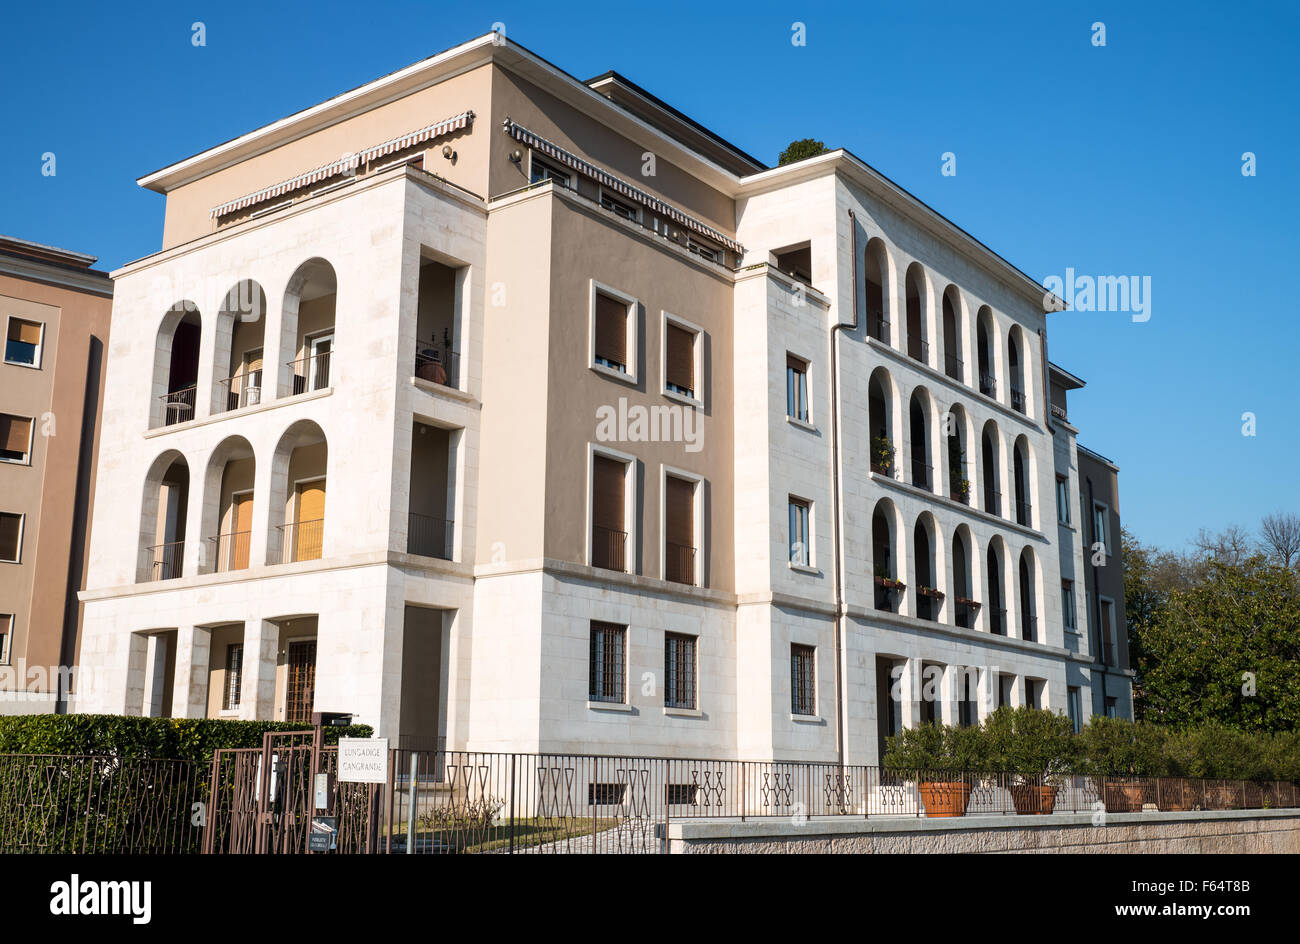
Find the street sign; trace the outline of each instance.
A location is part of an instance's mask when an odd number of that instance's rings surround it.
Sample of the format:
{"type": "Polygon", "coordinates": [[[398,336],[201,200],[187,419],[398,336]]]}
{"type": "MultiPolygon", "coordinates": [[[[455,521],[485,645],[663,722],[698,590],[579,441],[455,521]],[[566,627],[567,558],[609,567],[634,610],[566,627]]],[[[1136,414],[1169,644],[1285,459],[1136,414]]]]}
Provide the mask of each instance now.
{"type": "Polygon", "coordinates": [[[358,738],[340,738],[338,744],[338,770],[337,779],[341,782],[381,784],[388,781],[389,743],[387,738],[364,739],[358,738]]]}

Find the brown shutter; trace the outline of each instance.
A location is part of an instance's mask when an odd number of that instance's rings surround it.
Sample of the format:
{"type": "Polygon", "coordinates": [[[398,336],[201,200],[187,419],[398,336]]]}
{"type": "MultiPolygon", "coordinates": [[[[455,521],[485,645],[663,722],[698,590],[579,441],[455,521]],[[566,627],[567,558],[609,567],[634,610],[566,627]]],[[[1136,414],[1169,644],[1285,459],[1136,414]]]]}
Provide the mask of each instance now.
{"type": "Polygon", "coordinates": [[[31,432],[31,419],[4,414],[0,416],[0,448],[10,451],[27,454],[30,446],[31,432]]]}
{"type": "Polygon", "coordinates": [[[8,333],[8,340],[35,345],[40,344],[42,324],[25,321],[12,317],[9,322],[8,333]]]}
{"type": "Polygon", "coordinates": [[[695,334],[671,323],[666,325],[665,349],[665,366],[667,383],[678,388],[691,391],[695,391],[694,374],[694,354],[695,334]]]}
{"type": "Polygon", "coordinates": [[[624,463],[602,456],[596,456],[594,460],[593,479],[593,497],[594,503],[592,519],[595,527],[623,533],[626,529],[624,505],[626,467],[624,463]]]}
{"type": "Polygon", "coordinates": [[[9,561],[17,561],[19,554],[19,538],[22,519],[20,515],[12,514],[0,514],[0,558],[9,561]]]}
{"type": "Polygon", "coordinates": [[[618,364],[627,366],[627,335],[628,309],[626,304],[597,292],[596,299],[596,306],[594,352],[597,357],[618,364]]]}
{"type": "Polygon", "coordinates": [[[695,484],[689,481],[669,476],[666,480],[665,511],[665,538],[667,542],[684,547],[694,547],[694,492],[695,484]]]}

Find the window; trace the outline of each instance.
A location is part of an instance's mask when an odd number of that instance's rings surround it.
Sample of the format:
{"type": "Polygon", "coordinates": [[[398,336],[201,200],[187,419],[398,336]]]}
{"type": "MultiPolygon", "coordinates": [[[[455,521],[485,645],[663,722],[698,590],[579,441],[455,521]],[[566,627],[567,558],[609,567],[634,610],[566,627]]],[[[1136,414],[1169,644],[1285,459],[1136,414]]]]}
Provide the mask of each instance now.
{"type": "Polygon", "coordinates": [[[790,496],[789,501],[789,560],[791,564],[807,567],[811,566],[810,519],[810,502],[790,496]]]}
{"type": "Polygon", "coordinates": [[[695,535],[695,481],[667,474],[664,481],[664,578],[670,581],[690,585],[696,584],[698,550],[695,535]]]}
{"type": "Polygon", "coordinates": [[[592,466],[591,553],[591,566],[618,571],[626,571],[627,526],[626,503],[627,464],[622,460],[595,453],[592,466]]]}
{"type": "Polygon", "coordinates": [[[34,322],[10,316],[8,324],[4,359],[5,363],[40,368],[44,324],[34,322]]]}
{"type": "Polygon", "coordinates": [[[1102,663],[1107,666],[1114,666],[1118,665],[1113,602],[1108,599],[1100,598],[1098,608],[1102,641],[1102,663]]]}
{"type": "Polygon", "coordinates": [[[1105,699],[1105,713],[1108,718],[1113,718],[1117,716],[1117,698],[1114,696],[1107,696],[1105,699]]]}
{"type": "Polygon", "coordinates": [[[23,463],[29,462],[32,438],[32,419],[8,414],[0,414],[0,461],[23,463]]]}
{"type": "Polygon", "coordinates": [[[665,706],[669,708],[696,709],[696,637],[673,633],[665,633],[665,706]]]}
{"type": "Polygon", "coordinates": [[[958,704],[959,714],[959,725],[963,727],[971,727],[979,724],[977,695],[978,681],[975,669],[962,669],[960,673],[962,689],[962,697],[958,704]]]}
{"type": "Polygon", "coordinates": [[[1095,503],[1093,509],[1093,544],[1101,544],[1108,556],[1109,554],[1106,522],[1108,509],[1104,504],[1095,503]]]}
{"type": "Polygon", "coordinates": [[[791,644],[791,655],[792,713],[796,715],[816,716],[815,685],[815,648],[807,645],[791,644]]]}
{"type": "Polygon", "coordinates": [[[623,783],[605,782],[603,783],[589,783],[588,800],[588,806],[618,806],[623,804],[627,785],[623,783]]]}
{"type": "Polygon", "coordinates": [[[625,703],[625,651],[626,627],[606,622],[592,621],[590,631],[589,698],[592,702],[619,703],[625,703]]]}
{"type": "Polygon", "coordinates": [[[243,643],[233,643],[226,646],[225,681],[223,699],[223,710],[228,711],[237,710],[240,706],[240,697],[242,686],[242,665],[244,648],[243,643]]]}
{"type": "Polygon", "coordinates": [[[687,238],[687,249],[712,262],[718,263],[722,262],[722,251],[716,247],[710,244],[701,242],[688,235],[687,238]]]}
{"type": "Polygon", "coordinates": [[[1081,732],[1082,728],[1082,714],[1081,693],[1079,687],[1068,687],[1068,714],[1072,724],[1074,732],[1077,734],[1081,732]]]}
{"type": "Polygon", "coordinates": [[[1067,526],[1071,524],[1069,493],[1069,481],[1068,476],[1056,476],[1056,496],[1058,508],[1058,523],[1067,526]]]}
{"type": "Polygon", "coordinates": [[[14,618],[12,614],[0,614],[0,664],[6,665],[10,663],[10,643],[14,618]]]}
{"type": "Polygon", "coordinates": [[[804,422],[809,422],[808,392],[807,377],[809,362],[788,354],[787,359],[787,417],[804,422]]]}
{"type": "Polygon", "coordinates": [[[1040,710],[1044,708],[1044,695],[1045,683],[1043,680],[1027,679],[1025,684],[1026,686],[1026,701],[1028,706],[1040,710]]]}
{"type": "Polygon", "coordinates": [[[16,563],[20,561],[24,516],[20,514],[0,513],[0,561],[16,563]]]}
{"type": "Polygon", "coordinates": [[[571,175],[537,156],[535,152],[530,157],[530,183],[537,184],[550,180],[554,181],[559,185],[567,188],[571,187],[571,175]]]}
{"type": "Polygon", "coordinates": [[[699,337],[698,332],[666,319],[664,338],[664,354],[665,390],[694,399],[696,387],[696,354],[699,337]]]}
{"type": "Polygon", "coordinates": [[[639,220],[639,211],[635,206],[615,197],[602,188],[600,192],[600,205],[606,209],[625,219],[635,222],[639,220]]]}
{"type": "Polygon", "coordinates": [[[599,290],[595,292],[593,335],[593,362],[599,366],[624,374],[629,374],[629,327],[633,303],[599,290]]]}
{"type": "Polygon", "coordinates": [[[1014,707],[1014,697],[1016,686],[1016,678],[1014,675],[1002,674],[999,677],[998,702],[998,707],[1014,707]]]}
{"type": "Polygon", "coordinates": [[[1077,621],[1073,586],[1073,582],[1069,580],[1062,580],[1062,607],[1064,627],[1068,630],[1073,631],[1077,630],[1077,621]]]}

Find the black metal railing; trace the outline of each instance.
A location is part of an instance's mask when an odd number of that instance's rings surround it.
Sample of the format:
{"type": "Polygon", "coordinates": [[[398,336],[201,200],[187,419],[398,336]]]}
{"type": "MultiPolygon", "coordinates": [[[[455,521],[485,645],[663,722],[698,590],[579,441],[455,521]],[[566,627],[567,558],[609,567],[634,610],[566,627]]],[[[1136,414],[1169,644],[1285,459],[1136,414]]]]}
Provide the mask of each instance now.
{"type": "Polygon", "coordinates": [[[174,425],[192,420],[195,416],[196,386],[192,385],[172,391],[160,397],[163,412],[162,421],[164,426],[174,425]]]}
{"type": "Polygon", "coordinates": [[[997,384],[996,379],[993,375],[982,372],[979,377],[979,390],[981,394],[996,399],[997,395],[997,384]]]}
{"type": "Polygon", "coordinates": [[[415,513],[409,513],[408,518],[408,531],[407,550],[410,554],[447,560],[452,560],[453,553],[454,521],[415,513]]]}
{"type": "Polygon", "coordinates": [[[415,362],[415,375],[418,379],[441,385],[455,388],[459,387],[458,368],[459,360],[458,351],[434,348],[422,348],[417,351],[415,362]]]}
{"type": "Polygon", "coordinates": [[[986,485],[984,489],[984,510],[991,514],[1001,516],[1001,494],[999,490],[986,485]]]}
{"type": "Polygon", "coordinates": [[[174,579],[180,577],[182,573],[184,541],[160,544],[148,548],[149,568],[149,580],[153,581],[174,579]]]}
{"type": "Polygon", "coordinates": [[[209,538],[213,546],[214,572],[225,572],[248,568],[250,561],[251,531],[221,533],[209,538]]]}
{"type": "Polygon", "coordinates": [[[908,348],[907,352],[909,357],[922,363],[929,364],[929,348],[928,341],[920,338],[909,337],[908,342],[908,348]]]}
{"type": "Polygon", "coordinates": [[[1006,629],[1006,622],[1007,610],[1004,608],[993,608],[988,610],[989,626],[989,630],[992,634],[1005,636],[1007,634],[1006,629]]]}
{"type": "Polygon", "coordinates": [[[1010,394],[1011,404],[1014,409],[1022,413],[1026,413],[1026,403],[1024,391],[1013,383],[1010,387],[1010,394]]]}
{"type": "Polygon", "coordinates": [[[626,571],[626,552],[627,532],[592,526],[591,564],[595,567],[618,571],[626,571]]]}
{"type": "Polygon", "coordinates": [[[918,588],[916,592],[917,616],[921,619],[929,621],[936,621],[942,606],[943,595],[937,591],[918,588]]]}
{"type": "Polygon", "coordinates": [[[871,337],[886,344],[891,343],[890,321],[878,314],[868,314],[867,318],[868,330],[871,337]]]}
{"type": "Polygon", "coordinates": [[[304,393],[324,389],[331,385],[332,350],[288,362],[291,374],[291,395],[295,396],[304,393]]]}
{"type": "Polygon", "coordinates": [[[955,617],[957,625],[963,628],[973,629],[978,614],[981,608],[981,603],[969,600],[959,599],[955,603],[955,617]]]}
{"type": "Polygon", "coordinates": [[[1032,520],[1032,508],[1029,502],[1018,499],[1015,503],[1017,523],[1024,526],[1031,526],[1032,520]]]}
{"type": "Polygon", "coordinates": [[[281,537],[282,559],[283,563],[321,559],[322,555],[324,518],[293,522],[278,527],[281,537]]]}
{"type": "Polygon", "coordinates": [[[911,484],[929,490],[933,490],[932,467],[921,459],[914,457],[911,462],[911,484]]]}
{"type": "Polygon", "coordinates": [[[665,580],[694,586],[696,582],[696,548],[692,546],[681,545],[670,542],[665,542],[665,580]]]}
{"type": "Polygon", "coordinates": [[[218,399],[218,412],[227,412],[259,404],[262,398],[261,371],[258,370],[248,374],[239,374],[218,381],[219,394],[218,399]]]}
{"type": "Polygon", "coordinates": [[[951,378],[960,381],[962,378],[962,373],[963,363],[962,359],[952,354],[945,354],[945,373],[951,378]]]}

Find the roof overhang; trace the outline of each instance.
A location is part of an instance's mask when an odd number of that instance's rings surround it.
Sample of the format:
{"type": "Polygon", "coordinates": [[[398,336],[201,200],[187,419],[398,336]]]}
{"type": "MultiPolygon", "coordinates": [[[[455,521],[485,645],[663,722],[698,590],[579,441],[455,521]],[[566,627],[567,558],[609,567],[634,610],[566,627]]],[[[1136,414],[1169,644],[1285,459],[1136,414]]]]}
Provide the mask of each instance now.
{"type": "Polygon", "coordinates": [[[1067,390],[1079,389],[1086,386],[1086,382],[1077,376],[1054,363],[1049,362],[1049,372],[1052,379],[1067,390]]]}

